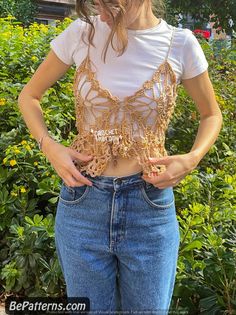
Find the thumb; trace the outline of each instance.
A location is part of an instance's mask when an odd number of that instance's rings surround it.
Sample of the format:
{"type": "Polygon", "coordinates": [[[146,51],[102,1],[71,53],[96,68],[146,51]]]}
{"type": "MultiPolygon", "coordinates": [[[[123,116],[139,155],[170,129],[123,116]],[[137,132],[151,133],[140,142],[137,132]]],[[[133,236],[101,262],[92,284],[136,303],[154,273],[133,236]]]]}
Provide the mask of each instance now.
{"type": "Polygon", "coordinates": [[[84,154],[77,152],[78,151],[72,149],[71,154],[72,152],[72,156],[75,160],[76,159],[83,161],[87,161],[92,159],[94,157],[91,155],[84,154]]]}
{"type": "Polygon", "coordinates": [[[170,156],[165,156],[167,157],[155,158],[150,157],[148,160],[150,163],[160,164],[167,165],[169,162],[171,158],[170,156]]]}

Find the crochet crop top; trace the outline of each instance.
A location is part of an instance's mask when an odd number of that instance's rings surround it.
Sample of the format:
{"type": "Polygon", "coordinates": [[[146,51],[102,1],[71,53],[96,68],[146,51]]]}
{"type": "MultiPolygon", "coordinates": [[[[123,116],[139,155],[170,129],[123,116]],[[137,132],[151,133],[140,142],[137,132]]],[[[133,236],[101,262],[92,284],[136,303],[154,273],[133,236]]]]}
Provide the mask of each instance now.
{"type": "Polygon", "coordinates": [[[108,89],[104,89],[97,80],[96,73],[91,69],[90,46],[88,46],[88,54],[76,70],[74,77],[73,86],[75,101],[76,125],[78,133],[74,139],[70,147],[82,153],[94,156],[93,160],[86,162],[78,162],[76,165],[80,172],[84,171],[94,177],[102,174],[106,167],[109,161],[113,161],[113,165],[116,166],[118,156],[137,160],[142,167],[143,173],[149,175],[153,172],[162,173],[165,169],[165,165],[150,165],[147,160],[150,157],[160,157],[168,155],[165,148],[165,134],[175,106],[177,84],[176,83],[176,76],[168,59],[175,28],[172,25],[172,33],[168,52],[165,59],[158,67],[153,74],[150,80],[145,81],[142,86],[132,95],[125,97],[123,100],[116,96],[111,94],[108,89]],[[157,96],[154,87],[155,82],[159,87],[159,96],[157,96]]]}

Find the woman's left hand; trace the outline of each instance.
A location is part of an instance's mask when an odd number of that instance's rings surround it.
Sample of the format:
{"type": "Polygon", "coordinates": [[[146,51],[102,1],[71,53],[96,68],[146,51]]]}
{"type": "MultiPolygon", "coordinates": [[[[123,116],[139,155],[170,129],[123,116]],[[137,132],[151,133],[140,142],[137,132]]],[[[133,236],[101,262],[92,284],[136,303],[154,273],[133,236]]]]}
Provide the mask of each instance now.
{"type": "Polygon", "coordinates": [[[146,181],[161,189],[166,188],[170,186],[175,186],[189,173],[195,168],[198,164],[193,155],[191,151],[190,153],[178,155],[167,156],[160,158],[149,158],[150,163],[155,164],[162,165],[160,164],[166,165],[166,170],[158,176],[154,173],[153,176],[149,177],[146,174],[141,177],[146,181]]]}

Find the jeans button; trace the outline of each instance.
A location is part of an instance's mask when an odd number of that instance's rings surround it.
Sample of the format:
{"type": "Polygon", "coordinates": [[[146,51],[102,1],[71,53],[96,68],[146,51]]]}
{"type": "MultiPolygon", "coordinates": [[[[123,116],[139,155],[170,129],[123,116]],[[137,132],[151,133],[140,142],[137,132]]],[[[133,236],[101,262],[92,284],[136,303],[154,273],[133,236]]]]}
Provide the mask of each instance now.
{"type": "Polygon", "coordinates": [[[116,178],[116,183],[120,185],[122,183],[122,179],[118,178],[117,180],[116,178]]]}

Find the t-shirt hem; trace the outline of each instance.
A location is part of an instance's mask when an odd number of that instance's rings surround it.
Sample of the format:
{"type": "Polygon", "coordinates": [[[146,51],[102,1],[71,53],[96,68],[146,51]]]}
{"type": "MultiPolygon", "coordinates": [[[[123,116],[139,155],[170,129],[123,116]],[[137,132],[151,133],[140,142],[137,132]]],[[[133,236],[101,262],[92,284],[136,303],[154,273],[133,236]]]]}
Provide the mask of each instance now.
{"type": "Polygon", "coordinates": [[[195,69],[191,74],[191,75],[183,77],[181,77],[181,80],[190,79],[191,79],[199,75],[204,72],[208,69],[208,64],[206,65],[204,65],[195,69]]]}
{"type": "Polygon", "coordinates": [[[69,66],[73,65],[73,63],[69,62],[67,61],[69,60],[65,60],[62,55],[61,55],[59,50],[57,48],[56,43],[55,45],[52,41],[50,44],[50,46],[51,48],[60,60],[64,63],[69,66]]]}

